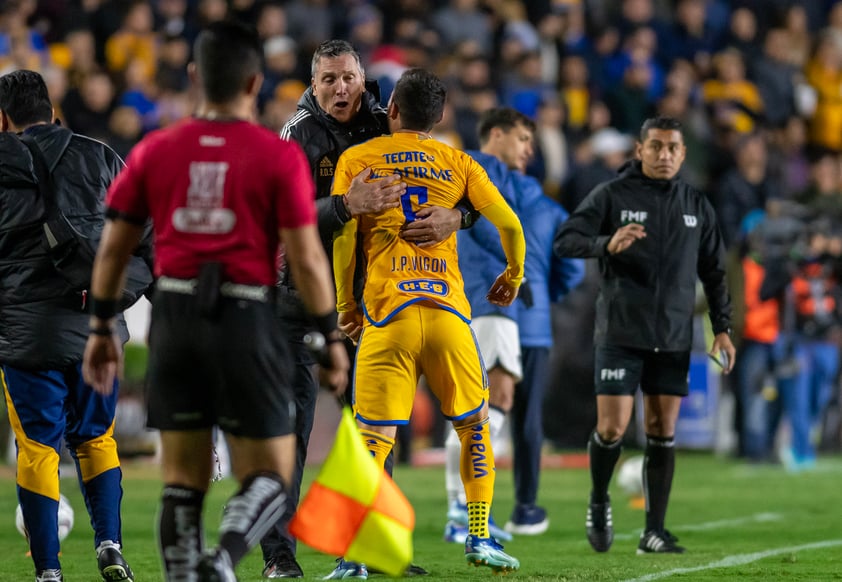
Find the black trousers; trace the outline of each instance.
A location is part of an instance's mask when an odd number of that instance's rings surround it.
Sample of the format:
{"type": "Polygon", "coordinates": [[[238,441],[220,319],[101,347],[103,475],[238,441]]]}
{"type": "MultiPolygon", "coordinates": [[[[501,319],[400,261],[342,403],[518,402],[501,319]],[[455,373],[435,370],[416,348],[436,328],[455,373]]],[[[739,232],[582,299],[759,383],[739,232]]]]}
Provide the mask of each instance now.
{"type": "Polygon", "coordinates": [[[315,362],[313,355],[303,340],[305,329],[295,324],[289,324],[294,328],[289,331],[290,338],[289,345],[294,363],[292,382],[296,415],[294,432],[297,438],[295,466],[292,482],[288,484],[288,501],[284,514],[261,542],[264,561],[281,551],[282,547],[294,554],[296,550],[296,540],[287,530],[289,523],[297,508],[300,496],[303,473],[306,462],[308,444],[313,425],[319,385],[314,366],[315,362]]]}

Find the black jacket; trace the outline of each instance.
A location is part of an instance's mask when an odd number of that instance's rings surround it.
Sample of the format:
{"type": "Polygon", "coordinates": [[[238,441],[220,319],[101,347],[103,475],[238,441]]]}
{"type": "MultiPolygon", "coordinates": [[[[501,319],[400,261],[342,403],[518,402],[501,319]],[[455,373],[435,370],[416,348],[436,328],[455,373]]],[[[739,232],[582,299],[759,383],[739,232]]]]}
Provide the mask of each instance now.
{"type": "Polygon", "coordinates": [[[621,168],[619,177],[596,187],[572,214],[556,236],[554,250],[557,255],[568,257],[598,257],[602,278],[596,309],[595,343],[668,351],[683,351],[691,348],[697,277],[702,281],[709,306],[714,333],[730,330],[731,306],[726,281],[724,245],[712,207],[705,196],[678,178],[668,181],[651,179],[642,174],[639,161],[631,161],[621,168]],[[611,256],[605,248],[616,229],[631,222],[639,222],[645,226],[646,237],[635,242],[624,252],[611,256]]]}
{"type": "MultiPolygon", "coordinates": [[[[340,196],[331,196],[331,188],[336,165],[341,154],[350,147],[389,132],[386,111],[379,103],[379,88],[375,82],[367,82],[362,98],[359,112],[347,123],[340,123],[321,108],[312,92],[312,87],[308,88],[299,100],[297,113],[282,127],[281,138],[294,140],[302,147],[309,162],[316,187],[316,200],[319,233],[328,257],[332,258],[333,234],[352,218],[340,196]]],[[[304,333],[309,324],[307,312],[294,290],[294,285],[286,270],[281,277],[281,313],[288,324],[297,323],[302,326],[299,331],[304,333]]],[[[361,271],[355,280],[358,295],[361,295],[362,277],[361,271]]]]}
{"type": "Polygon", "coordinates": [[[282,127],[281,138],[294,140],[303,148],[310,165],[315,183],[318,215],[318,225],[321,237],[329,256],[332,256],[332,237],[351,217],[344,205],[341,197],[331,197],[331,189],[335,167],[340,155],[348,148],[389,132],[386,111],[378,102],[379,90],[376,83],[368,82],[362,98],[360,111],[347,123],[341,123],[322,110],[312,92],[312,88],[308,88],[299,100],[297,113],[282,127]]]}
{"type": "MultiPolygon", "coordinates": [[[[389,132],[387,112],[379,103],[379,87],[375,81],[367,81],[359,112],[347,123],[340,123],[321,108],[309,87],[299,100],[297,111],[279,132],[282,138],[295,140],[303,149],[310,165],[316,187],[316,204],[318,215],[318,227],[321,239],[329,259],[333,258],[333,235],[351,219],[341,196],[330,196],[335,168],[341,154],[348,148],[389,132]]],[[[288,271],[281,274],[282,313],[287,320],[307,321],[306,311],[296,296],[284,298],[284,294],[295,295],[294,284],[290,280],[288,271]]],[[[470,227],[479,216],[467,200],[463,200],[457,206],[463,214],[462,228],[470,227]]],[[[362,250],[359,246],[358,251],[357,271],[355,275],[355,295],[361,298],[363,285],[362,250]]]]}
{"type": "MultiPolygon", "coordinates": [[[[53,265],[41,243],[42,226],[45,210],[38,188],[31,153],[16,134],[5,132],[0,134],[0,363],[20,368],[42,370],[59,369],[81,362],[89,328],[89,316],[81,308],[80,296],[72,291],[53,265]]],[[[104,221],[104,201],[108,186],[122,168],[123,162],[116,153],[103,143],[73,133],[55,124],[30,127],[27,133],[33,136],[51,170],[57,204],[81,233],[98,240],[104,221]]],[[[117,328],[124,342],[129,337],[122,317],[117,328]]]]}

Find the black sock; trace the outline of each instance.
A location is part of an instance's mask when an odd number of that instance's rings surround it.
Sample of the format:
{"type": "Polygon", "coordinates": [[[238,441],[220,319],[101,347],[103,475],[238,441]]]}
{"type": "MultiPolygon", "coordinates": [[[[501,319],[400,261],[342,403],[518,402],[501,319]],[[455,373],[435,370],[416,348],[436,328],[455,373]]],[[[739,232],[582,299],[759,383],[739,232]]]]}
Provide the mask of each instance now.
{"type": "Polygon", "coordinates": [[[165,570],[167,580],[188,580],[194,573],[203,548],[202,537],[202,509],[205,492],[176,485],[165,485],[162,494],[158,528],[159,534],[159,547],[165,570]]]}
{"type": "Polygon", "coordinates": [[[287,501],[287,494],[283,481],[278,474],[264,471],[250,475],[243,482],[241,489],[228,501],[220,527],[220,548],[226,551],[230,557],[232,565],[236,566],[249,550],[260,541],[283,514],[287,501]]]}
{"type": "Polygon", "coordinates": [[[590,503],[605,503],[608,499],[608,489],[611,478],[622,449],[621,444],[623,439],[607,442],[602,440],[595,430],[588,442],[588,450],[592,483],[590,503]]]}
{"type": "Polygon", "coordinates": [[[646,531],[655,530],[660,531],[664,529],[665,518],[675,467],[675,460],[674,437],[659,437],[647,435],[647,443],[645,448],[643,477],[644,493],[646,500],[646,531]]]}
{"type": "Polygon", "coordinates": [[[393,478],[393,473],[395,461],[395,457],[394,446],[386,458],[384,465],[384,469],[389,476],[393,478]]]}

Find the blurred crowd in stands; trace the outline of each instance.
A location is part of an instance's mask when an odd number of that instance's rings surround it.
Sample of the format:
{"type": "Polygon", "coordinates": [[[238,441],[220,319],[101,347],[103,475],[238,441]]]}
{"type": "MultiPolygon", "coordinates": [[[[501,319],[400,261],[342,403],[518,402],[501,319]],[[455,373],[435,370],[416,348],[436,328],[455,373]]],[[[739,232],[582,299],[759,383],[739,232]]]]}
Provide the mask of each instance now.
{"type": "MultiPolygon", "coordinates": [[[[190,114],[193,100],[186,71],[193,39],[204,24],[228,17],[254,24],[264,42],[266,79],[260,100],[259,120],[277,131],[292,114],[310,79],[310,57],[318,43],[332,37],[348,39],[360,51],[368,78],[378,81],[384,104],[396,79],[407,66],[431,68],[449,83],[449,108],[435,135],[457,147],[478,149],[475,124],[480,113],[497,104],[513,106],[537,121],[536,155],[528,171],[544,182],[545,192],[572,211],[595,184],[610,178],[633,151],[636,130],[647,117],[660,113],[683,120],[688,151],[683,176],[711,197],[733,257],[734,299],[740,314],[734,334],[752,367],[742,366],[730,381],[739,402],[740,453],[757,459],[770,455],[769,435],[777,413],[764,409],[762,422],[752,414],[758,392],[764,407],[775,401],[776,378],[790,374],[798,386],[797,402],[777,397],[810,428],[813,443],[818,419],[829,403],[838,403],[842,297],[838,280],[842,244],[842,2],[829,0],[224,0],[3,0],[0,12],[0,74],[24,67],[44,74],[61,122],[74,130],[107,142],[124,157],[144,134],[190,114]],[[763,436],[746,432],[749,424],[763,436]]],[[[811,450],[793,451],[797,461],[810,464],[811,450]]]]}

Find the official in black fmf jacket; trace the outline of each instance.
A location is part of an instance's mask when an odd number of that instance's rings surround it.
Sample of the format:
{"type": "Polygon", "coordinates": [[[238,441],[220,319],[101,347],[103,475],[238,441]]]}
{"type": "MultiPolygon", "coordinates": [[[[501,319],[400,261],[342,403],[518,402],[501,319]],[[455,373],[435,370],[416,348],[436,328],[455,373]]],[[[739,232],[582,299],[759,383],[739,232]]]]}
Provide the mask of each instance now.
{"type": "MultiPolygon", "coordinates": [[[[84,295],[69,286],[54,265],[42,241],[46,207],[37,183],[42,180],[50,187],[56,204],[79,232],[98,241],[104,222],[104,203],[107,187],[121,170],[123,162],[110,147],[52,123],[53,110],[43,78],[33,71],[19,70],[0,77],[0,280],[0,361],[10,418],[17,444],[17,485],[37,580],[61,581],[57,519],[59,503],[59,452],[63,439],[73,455],[93,529],[98,566],[105,580],[133,580],[133,574],[121,554],[121,469],[113,434],[117,393],[103,398],[82,380],[81,366],[89,329],[89,316],[84,310],[84,295]],[[38,152],[51,178],[36,169],[38,152]]],[[[120,318],[120,340],[129,339],[124,321],[120,318]]]]}
{"type": "Polygon", "coordinates": [[[587,537],[596,552],[608,551],[614,538],[608,486],[621,450],[621,440],[630,421],[636,389],[640,386],[644,396],[644,422],[647,437],[643,481],[646,504],[646,524],[637,553],[680,553],[685,550],[663,526],[675,467],[674,436],[682,396],[688,395],[688,377],[697,277],[703,284],[715,336],[711,351],[728,374],[734,366],[735,350],[730,338],[731,308],[726,282],[724,245],[713,210],[705,196],[677,177],[686,153],[680,121],[662,116],[644,121],[634,159],[621,168],[619,177],[595,187],[558,232],[553,250],[562,257],[598,257],[602,282],[597,300],[595,341],[595,381],[598,415],[597,426],[588,442],[592,487],[586,522],[587,537]]]}
{"type": "MultiPolygon", "coordinates": [[[[407,187],[396,175],[368,182],[369,169],[355,178],[346,196],[330,196],[334,170],[340,155],[348,148],[388,132],[386,110],[380,104],[377,83],[366,81],[358,54],[351,44],[342,40],[329,40],[322,43],[313,54],[311,84],[299,101],[297,111],[280,131],[281,138],[294,140],[302,146],[310,164],[315,180],[319,231],[328,257],[332,257],[334,233],[354,216],[398,207],[407,187]]],[[[303,572],[295,559],[296,543],[286,529],[298,502],[308,443],[314,417],[318,385],[312,366],[314,359],[303,339],[312,326],[287,272],[283,272],[279,287],[281,316],[288,330],[296,360],[296,433],[298,437],[295,478],[290,487],[288,509],[278,524],[261,542],[265,564],[263,572],[264,578],[301,577],[303,572]]],[[[469,205],[450,209],[439,207],[425,208],[416,213],[419,219],[407,225],[401,236],[422,246],[436,244],[460,228],[470,226],[477,215],[469,205]]],[[[339,577],[347,575],[346,564],[358,576],[366,567],[342,561],[334,574],[339,577]]],[[[358,270],[355,292],[361,296],[362,271],[358,270]]]]}

